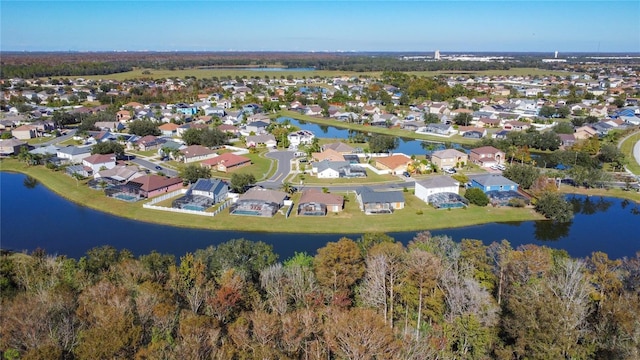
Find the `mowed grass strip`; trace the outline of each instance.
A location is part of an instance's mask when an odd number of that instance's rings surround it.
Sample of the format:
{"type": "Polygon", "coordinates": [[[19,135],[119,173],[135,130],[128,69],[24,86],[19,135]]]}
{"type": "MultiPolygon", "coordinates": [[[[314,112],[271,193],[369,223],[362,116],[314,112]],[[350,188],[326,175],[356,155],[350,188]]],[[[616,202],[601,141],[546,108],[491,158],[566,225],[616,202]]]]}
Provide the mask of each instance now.
{"type": "MultiPolygon", "coordinates": [[[[28,166],[14,159],[5,159],[0,162],[0,170],[24,173],[37,179],[42,184],[61,196],[81,205],[115,215],[135,220],[181,227],[186,227],[216,230],[231,230],[265,232],[314,233],[334,233],[339,234],[360,233],[376,231],[385,232],[416,231],[458,227],[494,222],[537,220],[543,218],[533,210],[524,208],[482,208],[471,206],[467,209],[447,210],[436,210],[415,197],[410,191],[405,192],[406,208],[389,215],[366,215],[360,211],[354,193],[349,193],[344,212],[337,215],[330,214],[325,217],[304,217],[295,215],[287,219],[279,212],[274,218],[262,218],[230,215],[227,210],[212,218],[200,216],[145,209],[142,206],[143,202],[129,203],[106,197],[102,192],[89,189],[83,180],[79,182],[60,171],[55,172],[40,166],[28,166]]],[[[295,206],[299,205],[294,196],[295,206]]]]}

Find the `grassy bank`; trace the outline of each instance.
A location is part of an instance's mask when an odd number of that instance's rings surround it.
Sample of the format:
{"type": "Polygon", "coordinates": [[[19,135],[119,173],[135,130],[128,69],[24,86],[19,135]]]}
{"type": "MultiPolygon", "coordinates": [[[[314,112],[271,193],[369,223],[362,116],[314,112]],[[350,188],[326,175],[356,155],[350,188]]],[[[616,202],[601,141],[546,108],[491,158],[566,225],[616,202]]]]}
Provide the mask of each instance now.
{"type": "Polygon", "coordinates": [[[233,230],[269,232],[318,233],[336,233],[341,234],[370,232],[374,231],[391,232],[428,230],[466,226],[493,222],[534,220],[541,219],[540,215],[529,209],[497,208],[481,208],[472,206],[467,209],[450,210],[436,210],[428,206],[409,192],[405,193],[406,207],[390,215],[367,216],[360,211],[352,194],[349,194],[344,213],[330,214],[326,217],[299,217],[294,214],[288,220],[281,213],[272,218],[249,218],[241,216],[231,216],[226,211],[213,218],[144,209],[141,202],[132,204],[105,197],[102,192],[89,189],[82,181],[79,182],[61,172],[54,172],[41,166],[28,166],[13,159],[5,159],[0,162],[0,170],[23,173],[36,178],[39,182],[64,198],[87,207],[134,220],[177,226],[217,230],[233,230]]]}
{"type": "Polygon", "coordinates": [[[563,185],[560,187],[560,191],[567,194],[575,194],[593,196],[613,197],[631,200],[637,202],[635,203],[640,203],[640,193],[636,191],[626,191],[622,189],[604,189],[592,188],[588,189],[580,187],[575,187],[568,185],[563,185]]]}
{"type": "Polygon", "coordinates": [[[304,115],[294,111],[284,110],[279,112],[278,111],[278,116],[290,117],[295,119],[323,125],[332,126],[345,129],[354,130],[367,133],[374,133],[388,135],[396,137],[425,140],[437,142],[447,142],[470,145],[475,143],[478,141],[474,139],[465,138],[459,135],[455,135],[450,137],[445,137],[426,135],[400,129],[401,128],[386,128],[362,125],[324,118],[304,115]]]}
{"type": "Polygon", "coordinates": [[[620,148],[621,152],[625,155],[628,160],[628,164],[626,166],[628,170],[637,175],[640,175],[640,164],[638,163],[633,155],[633,149],[635,145],[640,139],[640,132],[639,132],[629,137],[621,144],[620,143],[620,148]]]}

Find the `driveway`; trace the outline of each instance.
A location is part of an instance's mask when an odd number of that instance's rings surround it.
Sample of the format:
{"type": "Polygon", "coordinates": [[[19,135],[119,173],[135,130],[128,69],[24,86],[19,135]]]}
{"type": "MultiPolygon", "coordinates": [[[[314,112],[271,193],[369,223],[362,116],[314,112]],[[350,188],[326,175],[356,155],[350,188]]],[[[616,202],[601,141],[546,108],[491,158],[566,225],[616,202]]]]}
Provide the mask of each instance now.
{"type": "Polygon", "coordinates": [[[144,168],[148,169],[153,172],[157,172],[161,171],[162,172],[166,175],[170,177],[174,177],[178,176],[178,172],[174,170],[169,169],[159,164],[137,157],[132,158],[134,159],[130,159],[131,162],[144,168]],[[160,170],[156,169],[156,166],[161,166],[163,170],[160,170]]]}
{"type": "Polygon", "coordinates": [[[266,188],[273,188],[271,189],[281,188],[285,178],[288,176],[291,171],[291,162],[294,157],[294,151],[272,151],[264,155],[268,158],[276,160],[276,164],[277,168],[275,173],[271,178],[257,183],[266,188]]]}

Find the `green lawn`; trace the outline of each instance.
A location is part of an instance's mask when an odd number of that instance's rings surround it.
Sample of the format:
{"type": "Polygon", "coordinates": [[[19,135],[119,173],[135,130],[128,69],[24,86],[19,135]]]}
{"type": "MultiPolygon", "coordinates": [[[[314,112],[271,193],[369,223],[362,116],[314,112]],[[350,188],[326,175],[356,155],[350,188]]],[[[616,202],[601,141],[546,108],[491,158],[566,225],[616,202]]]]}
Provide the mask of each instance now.
{"type": "MultiPolygon", "coordinates": [[[[311,176],[307,173],[304,177],[304,183],[308,185],[348,185],[369,184],[389,182],[398,181],[398,177],[393,175],[385,174],[381,175],[377,174],[369,169],[366,169],[367,174],[367,178],[355,178],[351,179],[347,178],[327,179],[319,179],[315,176],[311,176]]],[[[301,175],[297,174],[289,181],[295,184],[299,184],[301,180],[301,175]]]]}
{"type": "MultiPolygon", "coordinates": [[[[242,173],[249,173],[253,174],[257,181],[261,181],[270,178],[275,172],[277,168],[276,161],[265,157],[265,154],[269,151],[263,150],[258,153],[252,154],[251,153],[243,155],[244,156],[251,159],[252,163],[250,166],[243,167],[233,172],[242,173]]],[[[227,176],[231,177],[231,172],[227,176]]]]}
{"type": "Polygon", "coordinates": [[[620,148],[622,152],[628,160],[627,169],[636,175],[640,175],[640,165],[635,159],[633,155],[633,149],[635,145],[640,139],[640,132],[639,132],[627,138],[621,145],[620,148]]]}
{"type": "Polygon", "coordinates": [[[39,137],[26,140],[26,142],[30,145],[36,145],[44,143],[54,139],[56,138],[52,136],[53,137],[39,137]]]}
{"type": "Polygon", "coordinates": [[[470,145],[475,143],[478,141],[474,139],[465,138],[459,135],[455,135],[450,137],[443,137],[420,134],[398,128],[385,128],[369,126],[344,122],[332,119],[322,118],[303,115],[294,111],[283,110],[279,112],[277,116],[283,116],[318,124],[359,131],[367,133],[375,133],[388,135],[398,137],[425,140],[437,142],[447,142],[470,145]]]}
{"type": "Polygon", "coordinates": [[[154,157],[158,156],[157,150],[149,150],[145,151],[135,150],[127,150],[127,153],[149,157],[154,157]]]}

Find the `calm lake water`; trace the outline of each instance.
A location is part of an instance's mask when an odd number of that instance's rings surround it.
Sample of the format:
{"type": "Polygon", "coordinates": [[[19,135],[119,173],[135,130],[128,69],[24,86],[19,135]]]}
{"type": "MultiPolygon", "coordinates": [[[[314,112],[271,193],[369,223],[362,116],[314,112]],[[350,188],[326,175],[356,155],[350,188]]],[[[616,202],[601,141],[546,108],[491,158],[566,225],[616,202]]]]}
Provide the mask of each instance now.
{"type": "MultiPolygon", "coordinates": [[[[31,251],[39,247],[50,253],[78,258],[95,246],[111,245],[119,249],[130,249],[135,255],[145,254],[155,250],[180,256],[186,253],[237,238],[270,243],[283,261],[298,251],[313,254],[328,242],[338,240],[344,234],[289,234],[199,230],[166,226],[134,221],[106,214],[74,204],[60,197],[42,185],[29,183],[25,175],[0,172],[0,248],[18,251],[31,251]]],[[[446,234],[458,241],[464,238],[478,239],[487,244],[504,239],[509,240],[514,247],[530,243],[564,249],[574,257],[587,257],[594,251],[603,251],[613,258],[630,257],[640,250],[640,206],[632,202],[611,198],[571,196],[577,213],[573,222],[564,226],[554,226],[550,222],[532,221],[513,223],[495,223],[461,228],[431,231],[435,235],[446,234]]],[[[417,232],[404,232],[389,234],[406,245],[417,232]]],[[[360,234],[347,234],[349,238],[356,239],[360,234]]]]}
{"type": "MultiPolygon", "coordinates": [[[[317,137],[324,138],[329,138],[345,140],[349,138],[352,133],[357,133],[357,131],[338,128],[336,127],[316,124],[287,117],[281,117],[276,120],[280,122],[287,120],[293,125],[301,129],[313,132],[317,137]]],[[[399,138],[399,146],[393,150],[394,152],[403,153],[407,155],[424,155],[428,153],[423,146],[423,144],[433,144],[433,149],[429,151],[445,149],[443,143],[430,142],[405,138],[399,138]]],[[[457,146],[459,150],[465,150],[457,144],[452,144],[453,146],[457,146]]],[[[358,147],[357,143],[349,145],[354,147],[358,147]]]]}

